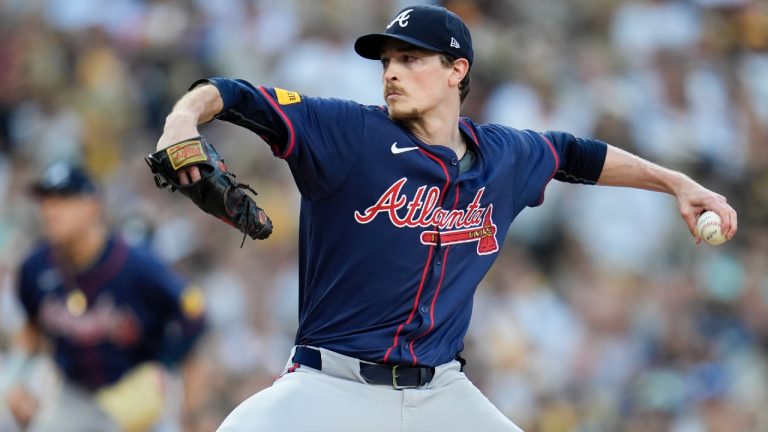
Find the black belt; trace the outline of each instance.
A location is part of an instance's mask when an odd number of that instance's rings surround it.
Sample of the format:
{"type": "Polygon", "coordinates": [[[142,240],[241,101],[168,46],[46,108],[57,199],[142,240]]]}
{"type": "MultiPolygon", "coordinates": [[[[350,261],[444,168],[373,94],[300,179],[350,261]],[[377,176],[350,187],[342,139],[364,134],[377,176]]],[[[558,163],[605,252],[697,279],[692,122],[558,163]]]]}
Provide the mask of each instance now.
{"type": "MultiPolygon", "coordinates": [[[[399,365],[359,362],[360,374],[367,383],[381,385],[389,385],[396,389],[402,389],[413,388],[425,385],[430,382],[434,375],[435,370],[434,367],[399,365]]],[[[320,351],[306,346],[297,346],[293,357],[292,362],[307,366],[318,370],[322,370],[322,361],[320,351]]]]}

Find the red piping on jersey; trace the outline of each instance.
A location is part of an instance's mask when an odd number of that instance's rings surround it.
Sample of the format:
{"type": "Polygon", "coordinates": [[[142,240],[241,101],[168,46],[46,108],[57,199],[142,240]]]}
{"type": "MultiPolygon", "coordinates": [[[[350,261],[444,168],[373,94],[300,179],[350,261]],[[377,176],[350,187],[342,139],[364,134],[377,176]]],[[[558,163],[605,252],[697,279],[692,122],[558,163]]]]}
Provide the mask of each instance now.
{"type": "Polygon", "coordinates": [[[120,238],[116,238],[114,248],[110,257],[97,274],[92,276],[95,279],[91,281],[83,281],[83,286],[87,283],[95,288],[99,287],[103,285],[117,274],[123,266],[126,261],[128,254],[128,248],[126,244],[122,242],[120,238]]]}
{"type": "Polygon", "coordinates": [[[544,190],[550,181],[552,180],[559,169],[560,161],[557,153],[554,146],[548,138],[542,134],[539,134],[545,141],[548,145],[550,149],[553,154],[555,162],[555,166],[552,172],[544,186],[539,199],[536,205],[542,204],[544,200],[544,190]]]}
{"type": "Polygon", "coordinates": [[[413,346],[414,345],[414,341],[412,340],[409,344],[409,351],[413,359],[413,361],[412,363],[414,366],[417,365],[417,357],[415,354],[413,346]]]}
{"type": "Polygon", "coordinates": [[[446,176],[446,182],[441,193],[440,205],[441,207],[444,200],[445,195],[450,184],[451,178],[446,166],[440,159],[421,148],[419,150],[425,155],[431,159],[437,162],[441,167],[443,171],[446,176]]]}
{"type": "MultiPolygon", "coordinates": [[[[437,300],[438,299],[447,265],[447,256],[450,249],[449,245],[444,252],[443,261],[440,278],[438,282],[434,296],[430,306],[430,324],[429,328],[410,343],[410,347],[411,353],[414,359],[413,365],[417,365],[417,358],[414,352],[413,346],[415,341],[424,337],[432,331],[435,324],[434,313],[437,300]]],[[[460,193],[460,189],[458,183],[456,186],[456,193],[453,210],[457,209],[460,193]]]]}
{"type": "Polygon", "coordinates": [[[281,117],[288,128],[289,132],[289,142],[288,146],[286,150],[282,155],[277,156],[284,159],[290,156],[294,147],[295,143],[295,132],[292,123],[283,110],[279,106],[268,92],[264,88],[263,86],[259,86],[258,89],[263,95],[269,103],[281,117]]]}
{"type": "Polygon", "coordinates": [[[434,246],[430,246],[427,259],[422,273],[422,277],[417,291],[416,296],[412,310],[406,322],[401,324],[398,328],[396,332],[394,337],[392,346],[386,351],[383,361],[386,362],[391,354],[392,349],[396,347],[399,339],[399,335],[403,328],[405,324],[410,324],[415,314],[423,287],[426,279],[426,276],[432,256],[434,246]]]}
{"type": "MultiPolygon", "coordinates": [[[[105,259],[103,263],[98,265],[79,276],[70,273],[66,271],[62,271],[64,277],[69,285],[79,286],[85,294],[90,296],[95,294],[102,286],[119,272],[125,262],[128,255],[128,247],[119,237],[115,236],[109,254],[105,259]],[[79,283],[74,279],[80,279],[79,283]]],[[[52,255],[52,261],[57,268],[66,269],[58,260],[56,256],[52,255]]]]}
{"type": "MultiPolygon", "coordinates": [[[[401,324],[398,328],[393,339],[393,344],[386,352],[383,361],[386,362],[393,348],[397,346],[400,334],[404,326],[411,323],[415,315],[426,278],[427,271],[429,268],[433,253],[434,246],[430,246],[427,260],[424,267],[420,284],[415,297],[412,309],[406,322],[401,324]]],[[[446,166],[439,158],[420,148],[419,150],[425,155],[438,163],[441,167],[446,177],[446,182],[441,193],[440,204],[438,205],[442,206],[448,188],[450,184],[451,178],[446,166]]],[[[416,364],[416,357],[413,351],[413,341],[411,341],[409,348],[415,364],[416,364]]]]}
{"type": "Polygon", "coordinates": [[[84,365],[87,372],[82,377],[82,381],[84,381],[87,388],[92,391],[97,389],[106,382],[106,375],[104,365],[103,356],[98,345],[96,346],[82,347],[73,353],[73,357],[80,359],[79,364],[84,365]]]}
{"type": "Polygon", "coordinates": [[[411,354],[413,358],[413,365],[416,366],[418,362],[418,359],[414,352],[413,346],[415,341],[422,338],[432,331],[434,327],[434,311],[437,299],[439,295],[440,290],[443,280],[447,263],[447,256],[451,246],[447,246],[444,253],[443,260],[443,265],[441,271],[440,278],[438,282],[434,296],[430,306],[430,326],[427,331],[420,335],[410,342],[409,347],[411,354]]]}
{"type": "MultiPolygon", "coordinates": [[[[56,256],[52,254],[51,259],[55,268],[59,269],[65,281],[65,285],[72,285],[81,289],[90,302],[104,283],[117,274],[124,263],[128,253],[128,247],[115,236],[114,242],[104,262],[79,277],[81,283],[77,283],[78,276],[70,273],[58,260],[56,256]]],[[[86,386],[92,390],[97,388],[106,381],[103,356],[97,345],[83,348],[73,353],[73,357],[83,364],[87,365],[86,371],[82,378],[86,386]]]]}
{"type": "Polygon", "coordinates": [[[479,142],[476,135],[474,131],[470,125],[466,120],[462,119],[460,119],[460,123],[464,124],[465,126],[469,131],[475,143],[479,146],[479,142]]]}

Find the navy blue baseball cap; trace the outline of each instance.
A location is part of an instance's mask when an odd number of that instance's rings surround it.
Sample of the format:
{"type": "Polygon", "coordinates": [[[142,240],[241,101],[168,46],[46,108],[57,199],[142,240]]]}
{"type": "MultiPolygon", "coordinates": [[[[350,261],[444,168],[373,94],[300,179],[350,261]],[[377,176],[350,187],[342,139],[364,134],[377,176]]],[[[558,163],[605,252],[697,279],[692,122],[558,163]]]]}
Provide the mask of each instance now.
{"type": "Polygon", "coordinates": [[[443,53],[456,58],[465,58],[471,66],[473,62],[473,52],[471,36],[468,28],[459,16],[443,7],[427,5],[407,7],[400,11],[392,20],[383,33],[370,34],[359,37],[354,44],[355,51],[362,57],[379,61],[383,44],[390,39],[397,39],[427,50],[443,53]]]}
{"type": "Polygon", "coordinates": [[[37,196],[49,196],[53,195],[60,196],[93,195],[97,193],[97,185],[84,168],[64,161],[56,161],[45,169],[40,177],[32,186],[32,193],[37,196]]]}

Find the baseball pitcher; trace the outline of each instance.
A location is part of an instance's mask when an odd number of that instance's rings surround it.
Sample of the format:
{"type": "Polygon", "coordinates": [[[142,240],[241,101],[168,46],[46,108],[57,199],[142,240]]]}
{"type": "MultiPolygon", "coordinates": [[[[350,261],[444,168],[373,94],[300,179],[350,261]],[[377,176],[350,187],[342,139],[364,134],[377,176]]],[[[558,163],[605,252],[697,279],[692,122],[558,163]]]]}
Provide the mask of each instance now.
{"type": "MultiPolygon", "coordinates": [[[[436,6],[414,6],[398,11],[382,33],[361,36],[353,47],[360,56],[381,62],[384,106],[366,106],[350,101],[316,98],[285,89],[264,87],[240,79],[210,78],[194,83],[169,114],[155,154],[148,158],[162,184],[172,182],[187,191],[222,178],[226,170],[200,134],[197,125],[216,119],[244,127],[259,135],[290,168],[301,196],[299,328],[283,374],[271,386],[246,400],[224,420],[220,432],[284,430],[341,432],[374,431],[520,431],[518,427],[496,409],[464,375],[462,353],[476,287],[496,259],[510,224],[523,209],[540,205],[549,181],[633,187],[673,194],[696,243],[700,241],[694,231],[696,216],[707,209],[717,212],[723,220],[723,231],[729,239],[737,232],[737,215],[723,197],[706,189],[684,175],[658,166],[595,139],[579,138],[564,132],[538,132],[476,122],[460,116],[461,103],[469,92],[473,53],[470,31],[456,14],[436,6]],[[179,151],[192,146],[196,151],[179,151]]],[[[194,201],[204,209],[258,239],[258,212],[213,209],[204,202],[220,202],[241,190],[231,185],[194,201]]]]}

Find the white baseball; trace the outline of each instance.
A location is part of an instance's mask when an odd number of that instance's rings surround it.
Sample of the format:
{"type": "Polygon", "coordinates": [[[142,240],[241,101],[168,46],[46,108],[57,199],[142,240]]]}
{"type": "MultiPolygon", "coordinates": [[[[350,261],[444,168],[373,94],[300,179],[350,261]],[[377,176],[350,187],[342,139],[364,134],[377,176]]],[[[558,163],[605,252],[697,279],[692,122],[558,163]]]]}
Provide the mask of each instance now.
{"type": "Polygon", "coordinates": [[[711,245],[719,245],[723,243],[727,240],[721,230],[721,218],[717,213],[708,210],[701,214],[697,222],[697,228],[696,226],[697,233],[702,239],[711,245]]]}

